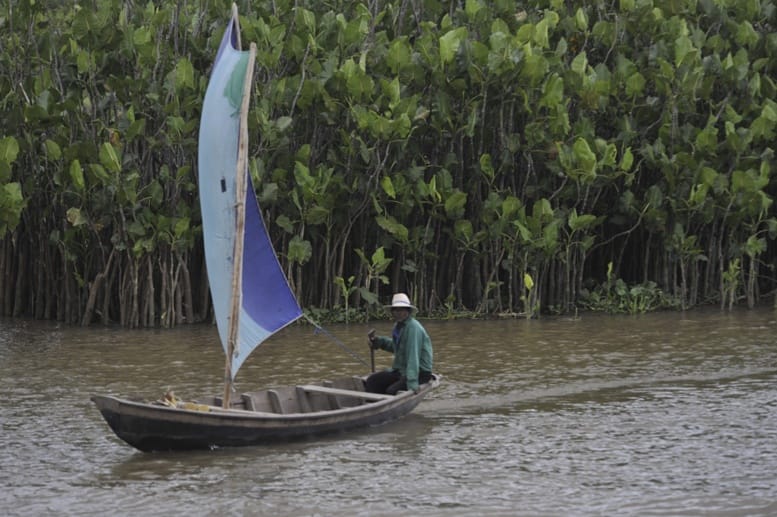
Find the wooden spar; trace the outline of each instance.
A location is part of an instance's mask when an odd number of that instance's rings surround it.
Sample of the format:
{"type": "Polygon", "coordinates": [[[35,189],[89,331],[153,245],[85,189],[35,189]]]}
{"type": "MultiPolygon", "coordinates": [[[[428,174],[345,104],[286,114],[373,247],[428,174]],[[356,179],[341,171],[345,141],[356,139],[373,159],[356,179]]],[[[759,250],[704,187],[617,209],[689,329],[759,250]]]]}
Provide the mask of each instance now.
{"type": "Polygon", "coordinates": [[[334,388],[314,385],[305,385],[299,387],[306,392],[329,394],[331,395],[351,397],[374,401],[395,399],[394,395],[367,392],[334,388]]]}
{"type": "Polygon", "coordinates": [[[247,118],[252,88],[254,64],[256,55],[256,45],[251,42],[245,74],[239,126],[238,153],[236,177],[236,204],[235,208],[236,220],[236,228],[233,259],[233,272],[231,285],[232,299],[229,321],[228,341],[225,370],[225,384],[222,408],[229,408],[233,381],[232,372],[232,360],[237,346],[240,310],[242,299],[241,291],[245,221],[245,208],[248,141],[248,135],[247,118]]]}
{"type": "Polygon", "coordinates": [[[231,9],[232,19],[236,21],[235,34],[237,42],[237,49],[242,50],[241,40],[241,36],[239,28],[238,7],[233,1],[231,9]]]}

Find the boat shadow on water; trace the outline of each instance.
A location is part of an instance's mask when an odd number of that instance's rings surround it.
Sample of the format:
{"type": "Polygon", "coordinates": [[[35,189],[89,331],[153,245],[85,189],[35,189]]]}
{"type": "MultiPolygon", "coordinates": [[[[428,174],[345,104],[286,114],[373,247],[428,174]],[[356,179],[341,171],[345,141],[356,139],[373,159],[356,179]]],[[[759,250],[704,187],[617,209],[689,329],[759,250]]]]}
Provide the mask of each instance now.
{"type": "Polygon", "coordinates": [[[336,432],[319,436],[312,436],[260,445],[244,447],[217,447],[207,450],[157,451],[149,454],[128,449],[128,457],[112,463],[109,470],[97,479],[109,484],[118,479],[125,481],[168,481],[177,478],[181,484],[201,482],[197,473],[206,470],[217,472],[221,467],[225,470],[239,469],[241,464],[253,470],[258,465],[270,472],[286,468],[297,468],[310,456],[328,456],[334,461],[360,461],[361,454],[367,454],[370,462],[384,450],[400,446],[406,449],[415,443],[420,444],[427,439],[435,425],[435,419],[416,412],[402,419],[356,430],[336,432]],[[369,443],[368,453],[361,453],[369,443]]]}

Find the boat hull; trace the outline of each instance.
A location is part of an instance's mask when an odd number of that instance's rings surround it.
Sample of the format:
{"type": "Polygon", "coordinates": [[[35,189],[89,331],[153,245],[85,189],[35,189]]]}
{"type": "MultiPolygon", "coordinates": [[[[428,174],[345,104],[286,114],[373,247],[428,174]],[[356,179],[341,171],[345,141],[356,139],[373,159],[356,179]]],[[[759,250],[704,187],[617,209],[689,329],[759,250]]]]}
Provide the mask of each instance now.
{"type": "Polygon", "coordinates": [[[436,378],[431,382],[422,386],[418,393],[405,392],[389,398],[344,408],[304,413],[278,414],[267,412],[209,407],[207,411],[166,406],[155,403],[136,402],[108,395],[96,395],[91,398],[114,433],[126,443],[144,452],[159,451],[209,449],[221,447],[252,446],[306,438],[383,424],[400,418],[411,412],[439,382],[436,378]]]}

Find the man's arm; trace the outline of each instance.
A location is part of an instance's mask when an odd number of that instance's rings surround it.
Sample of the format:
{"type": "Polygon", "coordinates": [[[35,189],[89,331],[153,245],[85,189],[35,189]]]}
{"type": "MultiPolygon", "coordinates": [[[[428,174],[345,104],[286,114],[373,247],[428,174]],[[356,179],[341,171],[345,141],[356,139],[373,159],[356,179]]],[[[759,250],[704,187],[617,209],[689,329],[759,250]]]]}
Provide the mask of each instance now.
{"type": "Polygon", "coordinates": [[[393,339],[389,337],[385,336],[378,336],[372,341],[373,345],[373,348],[380,349],[393,353],[394,353],[394,346],[393,339]]]}

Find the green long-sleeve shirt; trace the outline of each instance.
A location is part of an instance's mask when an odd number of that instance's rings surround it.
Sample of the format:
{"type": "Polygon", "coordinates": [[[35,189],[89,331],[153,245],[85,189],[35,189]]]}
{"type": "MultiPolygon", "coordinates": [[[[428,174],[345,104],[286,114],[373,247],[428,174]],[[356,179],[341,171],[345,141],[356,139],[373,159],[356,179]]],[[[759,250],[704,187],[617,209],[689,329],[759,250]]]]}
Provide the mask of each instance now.
{"type": "Polygon", "coordinates": [[[432,372],[433,360],[433,352],[431,340],[425,329],[416,319],[411,316],[404,321],[395,324],[392,337],[381,336],[376,339],[377,344],[381,349],[394,353],[392,368],[397,370],[407,379],[407,386],[409,390],[417,391],[419,387],[419,369],[432,372]]]}

